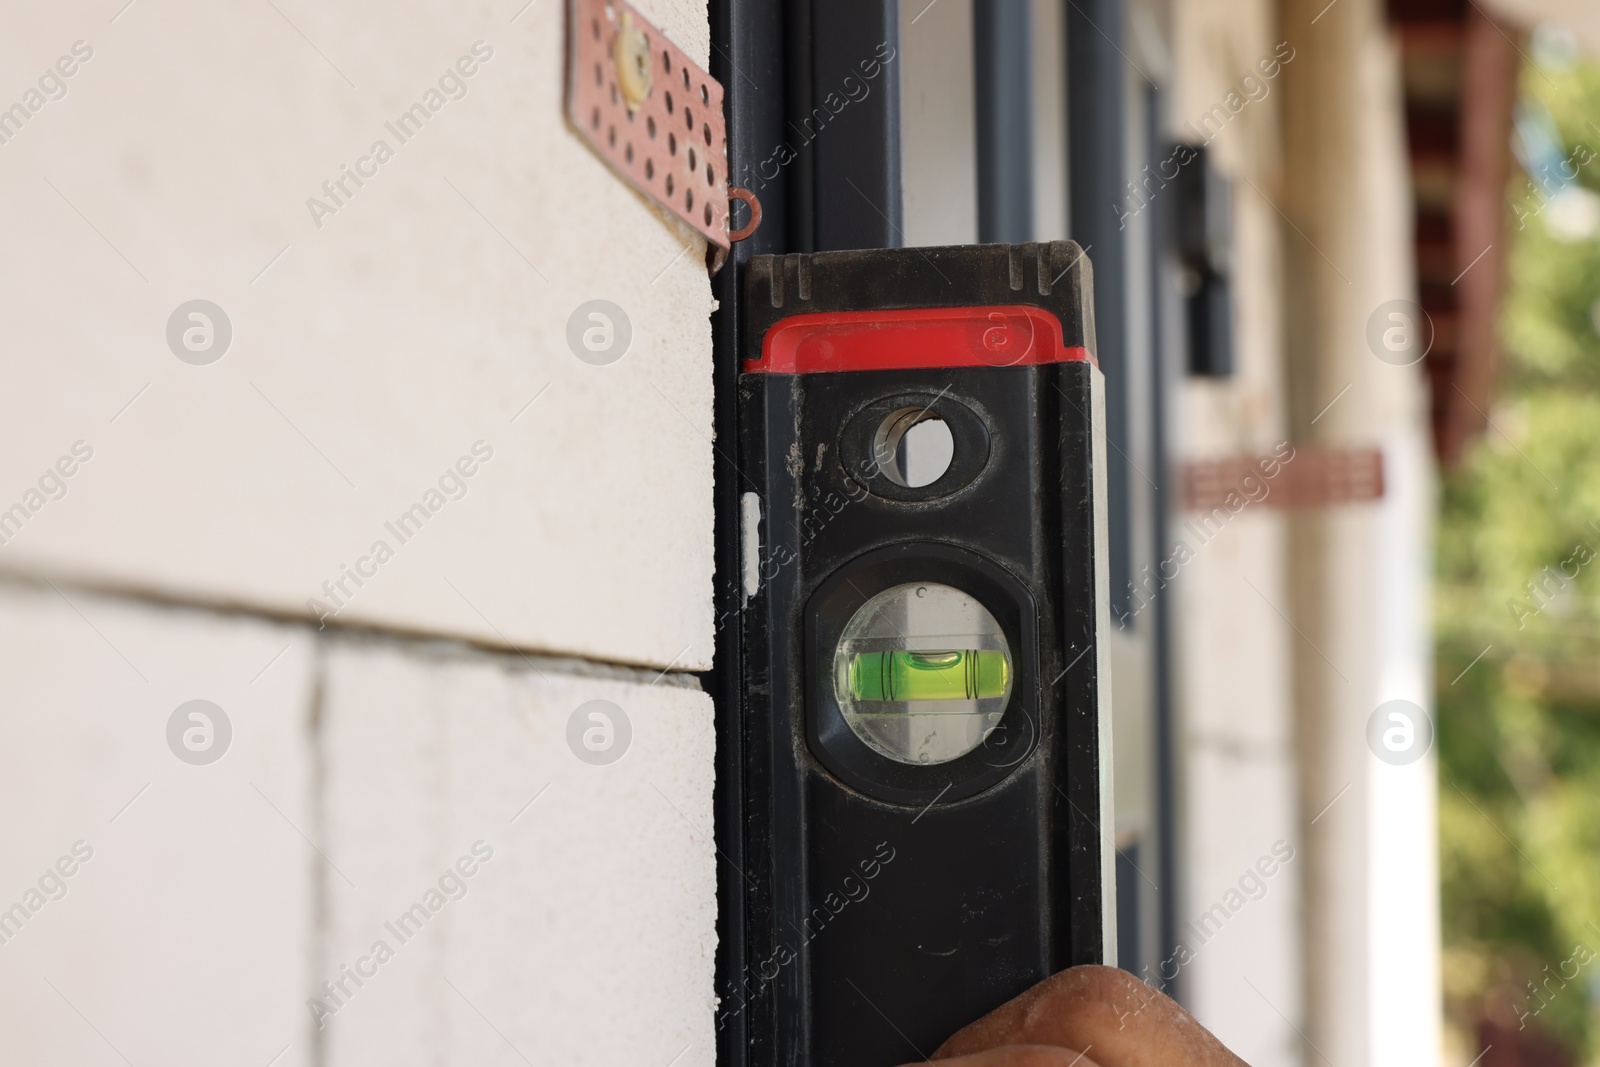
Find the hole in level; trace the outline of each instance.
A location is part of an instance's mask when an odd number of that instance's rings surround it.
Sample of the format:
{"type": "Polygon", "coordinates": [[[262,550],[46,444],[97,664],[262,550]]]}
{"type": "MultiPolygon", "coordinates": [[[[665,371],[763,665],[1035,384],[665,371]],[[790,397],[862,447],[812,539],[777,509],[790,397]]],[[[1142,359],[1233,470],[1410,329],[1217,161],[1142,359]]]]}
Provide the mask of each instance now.
{"type": "Polygon", "coordinates": [[[665,179],[665,187],[667,195],[672,196],[674,189],[674,181],[672,175],[668,174],[665,179]]]}
{"type": "Polygon", "coordinates": [[[708,203],[704,205],[704,217],[705,223],[708,227],[712,225],[713,221],[713,214],[711,205],[708,203]]]}
{"type": "Polygon", "coordinates": [[[670,73],[671,67],[671,61],[669,52],[664,50],[662,54],[663,65],[665,70],[670,73]]]}
{"type": "Polygon", "coordinates": [[[687,210],[692,210],[694,202],[694,197],[692,189],[686,191],[685,205],[687,210]]]}
{"type": "Polygon", "coordinates": [[[647,131],[650,138],[654,139],[656,135],[656,126],[653,117],[649,117],[647,120],[647,131]]]}
{"type": "Polygon", "coordinates": [[[669,153],[675,155],[677,148],[677,144],[675,134],[669,132],[668,141],[669,153]]]}
{"type": "Polygon", "coordinates": [[[691,146],[687,151],[687,158],[688,166],[691,171],[697,169],[697,158],[694,150],[691,146]]]}
{"type": "Polygon", "coordinates": [[[953,462],[954,442],[949,425],[926,408],[906,407],[890,413],[880,424],[874,436],[873,457],[879,469],[892,483],[907,488],[919,488],[932,484],[945,474],[953,462]]]}
{"type": "Polygon", "coordinates": [[[686,89],[690,87],[690,78],[688,68],[684,67],[681,72],[683,84],[686,89]]]}
{"type": "Polygon", "coordinates": [[[684,112],[686,120],[687,127],[692,131],[694,123],[692,111],[686,107],[684,112]]]}
{"type": "Polygon", "coordinates": [[[708,123],[703,126],[703,134],[706,146],[710,146],[712,143],[712,133],[708,123]]]}
{"type": "Polygon", "coordinates": [[[705,169],[706,178],[708,185],[715,186],[714,172],[712,164],[707,163],[705,169]]]}
{"type": "Polygon", "coordinates": [[[673,97],[670,91],[664,93],[664,101],[666,110],[670,115],[674,109],[674,104],[673,97]]]}
{"type": "Polygon", "coordinates": [[[634,153],[630,142],[625,145],[625,158],[628,164],[633,164],[634,153]]]}
{"type": "Polygon", "coordinates": [[[709,95],[707,87],[705,85],[701,85],[700,90],[703,104],[709,105],[709,95]]]}
{"type": "Polygon", "coordinates": [[[646,159],[644,169],[647,180],[653,180],[654,170],[653,161],[649,159],[646,159]]]}

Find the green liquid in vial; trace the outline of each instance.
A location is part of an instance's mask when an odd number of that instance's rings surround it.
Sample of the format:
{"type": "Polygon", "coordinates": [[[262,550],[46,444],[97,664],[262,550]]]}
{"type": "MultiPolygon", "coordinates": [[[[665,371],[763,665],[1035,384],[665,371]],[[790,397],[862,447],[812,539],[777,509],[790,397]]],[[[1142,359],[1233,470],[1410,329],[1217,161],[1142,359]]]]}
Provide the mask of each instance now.
{"type": "Polygon", "coordinates": [[[1002,650],[900,651],[858,653],[851,657],[848,677],[851,692],[855,699],[865,701],[968,700],[1003,697],[1010,672],[1006,655],[1002,650]]]}

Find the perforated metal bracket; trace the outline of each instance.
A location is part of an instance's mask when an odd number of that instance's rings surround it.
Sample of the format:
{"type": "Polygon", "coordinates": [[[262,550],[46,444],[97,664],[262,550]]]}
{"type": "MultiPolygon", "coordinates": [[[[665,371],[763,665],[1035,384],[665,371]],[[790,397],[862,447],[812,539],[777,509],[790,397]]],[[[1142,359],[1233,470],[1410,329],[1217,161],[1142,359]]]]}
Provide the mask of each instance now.
{"type": "Polygon", "coordinates": [[[730,248],[728,174],[722,86],[624,0],[568,0],[567,118],[574,128],[621,177],[723,249],[730,248]]]}
{"type": "Polygon", "coordinates": [[[1187,510],[1205,512],[1224,506],[1235,513],[1248,502],[1288,508],[1316,508],[1378,500],[1385,496],[1384,456],[1380,450],[1371,447],[1323,448],[1300,445],[1284,453],[1282,444],[1273,455],[1232,457],[1184,462],[1182,469],[1183,505],[1187,510]]]}

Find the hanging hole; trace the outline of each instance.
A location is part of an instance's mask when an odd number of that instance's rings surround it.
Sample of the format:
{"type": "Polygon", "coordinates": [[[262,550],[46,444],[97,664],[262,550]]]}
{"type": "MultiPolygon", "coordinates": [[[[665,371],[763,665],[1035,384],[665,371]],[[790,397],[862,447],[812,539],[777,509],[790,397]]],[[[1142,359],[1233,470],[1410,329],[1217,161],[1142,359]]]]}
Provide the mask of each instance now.
{"type": "Polygon", "coordinates": [[[692,189],[686,190],[685,203],[686,210],[692,210],[694,202],[694,195],[692,189]]]}
{"type": "Polygon", "coordinates": [[[656,135],[656,126],[653,117],[647,117],[647,130],[648,136],[652,139],[654,139],[656,135]]]}
{"type": "Polygon", "coordinates": [[[654,173],[653,160],[647,158],[644,167],[644,172],[647,180],[653,180],[654,173]]]}
{"type": "Polygon", "coordinates": [[[668,140],[669,153],[674,155],[676,154],[677,146],[675,135],[669,131],[668,140]]]}
{"type": "Polygon", "coordinates": [[[707,162],[705,169],[705,174],[708,185],[715,187],[714,171],[711,163],[707,162]]]}
{"type": "Polygon", "coordinates": [[[608,146],[614,148],[615,144],[616,136],[615,126],[610,126],[608,130],[607,138],[608,146]]]}
{"type": "Polygon", "coordinates": [[[705,85],[701,85],[700,92],[703,104],[709,106],[709,94],[708,89],[705,85]]]}
{"type": "Polygon", "coordinates": [[[674,104],[673,97],[670,91],[664,93],[664,99],[666,110],[670,115],[674,109],[674,104]]]}
{"type": "Polygon", "coordinates": [[[688,68],[685,68],[681,71],[684,88],[687,89],[690,87],[690,80],[688,68]]]}
{"type": "Polygon", "coordinates": [[[628,142],[625,146],[625,157],[626,161],[630,166],[633,162],[634,154],[631,142],[628,142]]]}
{"type": "Polygon", "coordinates": [[[698,168],[697,158],[693,147],[687,148],[687,159],[689,171],[692,171],[698,168]]]}
{"type": "Polygon", "coordinates": [[[666,72],[670,73],[671,69],[671,63],[670,54],[668,51],[664,50],[662,54],[663,66],[666,72]]]}
{"type": "Polygon", "coordinates": [[[709,147],[712,143],[712,133],[708,123],[703,125],[703,133],[705,144],[709,147]]]}
{"type": "Polygon", "coordinates": [[[668,174],[665,179],[665,189],[668,196],[673,195],[674,189],[674,181],[672,175],[668,174]]]}
{"type": "Polygon", "coordinates": [[[704,215],[705,225],[709,227],[713,224],[713,213],[710,203],[706,203],[704,206],[704,215]]]}
{"type": "Polygon", "coordinates": [[[953,462],[954,442],[949,425],[927,408],[907,407],[891,412],[880,424],[873,439],[873,458],[880,471],[894,484],[907,488],[920,488],[932,484],[945,474],[953,462]]]}
{"type": "Polygon", "coordinates": [[[686,107],[684,111],[687,126],[692,131],[694,125],[692,111],[686,107]]]}

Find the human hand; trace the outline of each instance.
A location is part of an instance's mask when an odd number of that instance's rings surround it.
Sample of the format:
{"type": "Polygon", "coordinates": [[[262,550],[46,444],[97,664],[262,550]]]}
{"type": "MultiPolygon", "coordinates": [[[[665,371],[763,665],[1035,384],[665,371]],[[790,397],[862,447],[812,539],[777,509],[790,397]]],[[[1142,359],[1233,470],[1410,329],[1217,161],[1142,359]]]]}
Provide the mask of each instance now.
{"type": "Polygon", "coordinates": [[[932,1056],[943,1067],[1248,1067],[1177,1004],[1127,972],[1104,966],[1078,966],[1058,973],[954,1034],[932,1056]]]}

